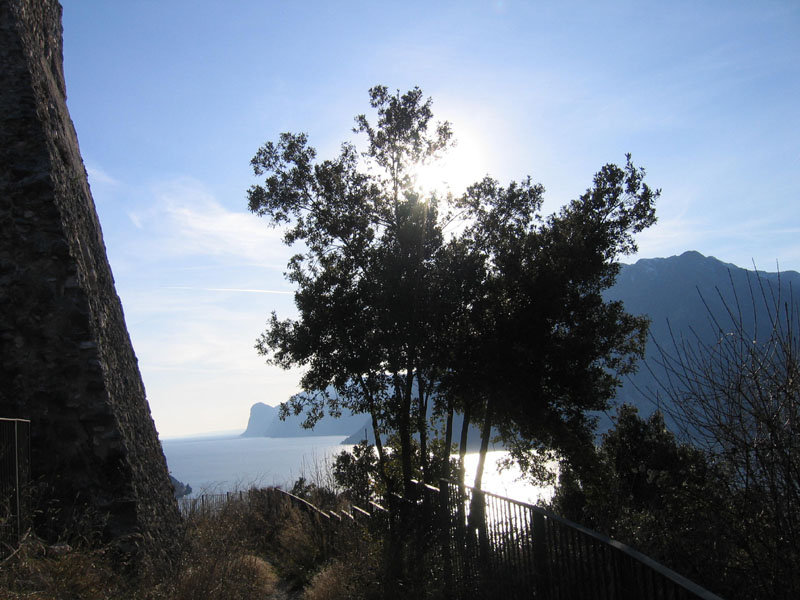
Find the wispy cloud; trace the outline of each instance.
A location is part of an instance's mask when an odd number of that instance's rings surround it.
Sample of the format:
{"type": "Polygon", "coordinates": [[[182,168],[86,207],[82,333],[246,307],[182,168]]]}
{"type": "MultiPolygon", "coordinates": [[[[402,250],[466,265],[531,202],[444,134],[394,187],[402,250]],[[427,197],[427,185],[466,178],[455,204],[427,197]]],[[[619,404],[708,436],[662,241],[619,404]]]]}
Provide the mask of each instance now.
{"type": "Polygon", "coordinates": [[[91,185],[102,184],[113,186],[119,185],[119,181],[96,164],[86,162],[86,168],[87,174],[91,185]]]}
{"type": "Polygon", "coordinates": [[[127,215],[130,220],[138,230],[143,228],[141,217],[137,214],[133,212],[128,212],[127,215]]]}
{"type": "Polygon", "coordinates": [[[239,265],[246,264],[283,270],[292,251],[283,244],[280,230],[270,227],[267,222],[245,211],[231,210],[218,201],[202,182],[189,178],[179,178],[159,184],[152,189],[153,202],[146,208],[128,212],[128,217],[136,227],[149,232],[147,241],[140,247],[140,251],[149,254],[152,260],[160,261],[166,258],[193,258],[212,257],[220,261],[239,265]]]}

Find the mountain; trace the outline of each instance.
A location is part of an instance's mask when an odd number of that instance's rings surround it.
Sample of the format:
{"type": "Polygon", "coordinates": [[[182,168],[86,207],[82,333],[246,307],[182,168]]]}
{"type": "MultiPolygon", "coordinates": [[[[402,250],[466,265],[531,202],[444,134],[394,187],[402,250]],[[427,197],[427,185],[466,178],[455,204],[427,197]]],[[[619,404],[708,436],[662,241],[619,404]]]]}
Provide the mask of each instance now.
{"type": "Polygon", "coordinates": [[[251,406],[250,414],[246,430],[242,433],[241,437],[262,437],[267,436],[267,432],[275,419],[277,418],[278,412],[278,408],[259,402],[251,406]]]}
{"type": "MultiPolygon", "coordinates": [[[[342,442],[344,444],[356,444],[366,439],[370,444],[375,444],[375,436],[371,424],[371,420],[368,419],[364,426],[356,431],[342,442]]],[[[471,451],[477,451],[480,446],[480,424],[471,423],[469,427],[467,450],[471,451]]],[[[463,415],[459,414],[455,414],[453,420],[453,443],[458,444],[463,423],[463,415]]],[[[495,444],[490,442],[490,450],[497,450],[503,447],[501,443],[495,444]]],[[[442,421],[436,424],[441,429],[440,436],[444,439],[444,425],[442,421]]],[[[497,431],[493,429],[493,436],[497,435],[497,431]]],[[[420,437],[416,435],[417,440],[420,437]]]]}
{"type": "MultiPolygon", "coordinates": [[[[633,264],[623,265],[616,282],[605,294],[606,299],[622,301],[628,313],[650,316],[651,323],[645,358],[640,364],[637,372],[625,379],[616,396],[616,402],[636,405],[644,416],[656,409],[650,398],[657,391],[659,379],[665,381],[665,372],[658,364],[659,346],[669,351],[672,346],[672,338],[692,340],[695,334],[705,343],[712,343],[734,328],[729,309],[740,315],[746,331],[752,331],[757,324],[762,336],[766,334],[770,316],[761,295],[762,291],[769,297],[780,292],[782,300],[798,302],[791,294],[791,288],[800,290],[800,274],[790,271],[775,273],[748,270],[693,251],[688,251],[677,257],[642,259],[633,264]]],[[[340,435],[349,436],[343,443],[356,443],[364,439],[365,431],[369,441],[374,443],[370,417],[345,412],[340,420],[327,416],[320,420],[312,431],[301,427],[304,416],[290,416],[284,422],[277,419],[277,408],[257,402],[251,409],[250,421],[243,436],[290,437],[322,435],[340,435]]],[[[611,424],[610,415],[600,415],[599,431],[605,431],[611,424]]],[[[473,426],[470,430],[470,445],[478,445],[479,431],[473,426]]],[[[460,433],[461,416],[454,425],[454,438],[460,433]]]]}
{"type": "MultiPolygon", "coordinates": [[[[370,416],[365,414],[355,414],[343,408],[341,418],[333,418],[326,416],[319,420],[312,430],[301,427],[306,415],[290,415],[283,421],[278,416],[278,408],[260,402],[252,405],[246,430],[240,437],[271,437],[275,438],[288,437],[330,436],[338,435],[348,436],[342,444],[355,444],[366,438],[371,444],[375,441],[370,416]]],[[[469,450],[477,450],[480,443],[480,433],[478,425],[470,425],[469,442],[469,450]]],[[[454,415],[454,439],[459,437],[463,419],[462,415],[454,415]]]]}
{"type": "Polygon", "coordinates": [[[635,404],[643,414],[650,414],[656,407],[647,397],[658,388],[658,380],[664,380],[665,372],[658,364],[660,347],[667,351],[673,350],[673,336],[679,344],[682,338],[691,342],[695,335],[706,343],[712,343],[735,328],[729,309],[733,311],[736,319],[741,318],[745,331],[754,332],[754,337],[767,336],[770,317],[761,291],[769,298],[780,293],[783,301],[793,300],[797,306],[800,297],[792,298],[791,289],[800,289],[800,274],[793,271],[774,273],[748,270],[689,250],[677,257],[642,259],[633,264],[623,265],[615,285],[606,292],[606,299],[622,300],[628,313],[648,315],[651,319],[650,332],[645,359],[640,365],[637,373],[627,378],[617,395],[617,401],[635,404]]]}
{"type": "Polygon", "coordinates": [[[290,415],[283,421],[278,416],[278,408],[259,402],[251,407],[247,428],[241,437],[297,437],[320,436],[332,436],[336,435],[347,436],[362,430],[370,423],[368,415],[355,415],[344,409],[340,418],[336,419],[326,416],[317,423],[313,429],[306,429],[301,427],[306,415],[290,415]]]}
{"type": "Polygon", "coordinates": [[[193,494],[192,493],[192,489],[190,485],[182,483],[175,478],[171,475],[169,475],[169,478],[174,490],[174,495],[176,499],[193,494]]]}
{"type": "Polygon", "coordinates": [[[337,435],[348,436],[357,431],[363,431],[365,427],[371,427],[370,416],[362,414],[354,414],[343,408],[341,417],[333,418],[327,415],[318,421],[312,430],[301,427],[306,415],[290,415],[284,420],[274,419],[264,435],[268,437],[295,437],[318,436],[332,436],[337,435]]]}

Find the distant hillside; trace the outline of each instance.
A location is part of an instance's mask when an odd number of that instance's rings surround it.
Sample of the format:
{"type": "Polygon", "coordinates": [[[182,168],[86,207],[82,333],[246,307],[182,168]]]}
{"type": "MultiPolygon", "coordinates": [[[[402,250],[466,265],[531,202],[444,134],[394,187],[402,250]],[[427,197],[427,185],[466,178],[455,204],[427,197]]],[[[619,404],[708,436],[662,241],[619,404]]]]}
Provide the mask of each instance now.
{"type": "Polygon", "coordinates": [[[369,416],[363,414],[355,415],[345,409],[340,418],[333,418],[327,415],[317,422],[313,429],[306,429],[301,427],[306,415],[290,415],[283,421],[277,418],[272,423],[266,433],[266,437],[294,437],[317,436],[331,436],[336,435],[347,436],[357,431],[363,431],[370,421],[369,416]]]}
{"type": "MultiPolygon", "coordinates": [[[[737,297],[742,320],[747,331],[753,331],[755,321],[764,336],[769,319],[755,272],[689,250],[678,257],[642,259],[631,265],[624,265],[615,285],[607,292],[606,297],[623,301],[628,312],[635,314],[647,314],[651,319],[650,334],[645,361],[658,377],[663,378],[663,370],[656,364],[659,354],[655,342],[667,349],[671,348],[670,328],[678,341],[683,336],[690,339],[695,332],[702,340],[712,343],[725,333],[732,330],[732,321],[725,308],[725,304],[736,311],[737,297]],[[716,317],[716,324],[709,317],[709,311],[716,317]],[[752,300],[751,289],[755,297],[755,304],[752,300]]],[[[617,401],[636,404],[644,414],[650,414],[655,408],[638,390],[657,389],[657,382],[643,363],[637,373],[624,383],[617,396],[617,401]]],[[[778,293],[778,282],[780,278],[783,301],[789,301],[791,287],[800,293],[800,273],[789,271],[778,274],[758,271],[767,294],[778,293]]],[[[800,296],[794,296],[795,304],[800,300],[800,296]]]]}
{"type": "MultiPolygon", "coordinates": [[[[355,415],[344,409],[342,416],[338,419],[325,416],[317,423],[313,429],[303,429],[302,422],[306,419],[304,415],[290,415],[283,421],[278,418],[278,408],[260,402],[252,405],[247,428],[241,437],[290,437],[331,436],[336,435],[349,436],[341,443],[346,444],[355,444],[366,438],[371,443],[375,442],[371,422],[371,416],[363,414],[355,415]]],[[[480,442],[480,434],[477,425],[471,425],[469,436],[469,449],[477,449],[480,442]]],[[[454,439],[458,437],[463,419],[462,415],[456,415],[454,419],[454,439]]]]}
{"type": "MultiPolygon", "coordinates": [[[[635,404],[643,415],[650,414],[656,407],[642,391],[658,389],[655,377],[664,378],[663,371],[657,364],[659,354],[654,340],[667,349],[671,346],[670,329],[676,338],[691,337],[693,332],[707,342],[712,342],[731,329],[731,320],[725,308],[726,303],[731,308],[739,306],[745,328],[751,331],[756,321],[764,334],[769,319],[755,272],[689,250],[677,257],[642,259],[631,265],[623,265],[616,283],[606,294],[606,298],[623,301],[628,313],[648,315],[651,319],[650,333],[645,360],[634,375],[625,380],[617,395],[616,401],[635,404]],[[708,315],[709,309],[718,321],[715,325],[708,315]],[[757,302],[752,301],[751,289],[757,302]]],[[[262,403],[253,405],[245,436],[290,437],[322,435],[338,435],[349,436],[343,443],[356,443],[365,438],[375,443],[369,416],[346,413],[339,420],[324,416],[312,431],[301,428],[303,416],[289,416],[285,422],[277,419],[277,409],[262,403]]],[[[788,302],[790,286],[799,292],[794,302],[800,301],[800,273],[789,271],[780,274],[758,271],[767,294],[778,293],[779,278],[784,300],[788,302]]],[[[470,427],[470,447],[479,444],[479,433],[477,427],[470,427]]],[[[602,415],[600,425],[600,432],[610,427],[610,416],[602,415]]],[[[460,431],[461,421],[458,415],[454,425],[455,439],[460,431]]]]}
{"type": "Polygon", "coordinates": [[[171,475],[169,475],[169,478],[174,490],[174,495],[176,499],[184,497],[192,494],[192,489],[190,485],[182,483],[175,478],[171,475]]]}
{"type": "MultiPolygon", "coordinates": [[[[341,443],[346,444],[357,444],[365,439],[370,443],[375,444],[375,438],[369,418],[362,428],[356,431],[341,443]]],[[[480,429],[479,424],[471,423],[469,429],[467,448],[471,451],[477,451],[480,446],[480,429]]],[[[455,413],[453,421],[453,443],[458,443],[463,423],[463,415],[455,413]]],[[[490,444],[490,450],[499,449],[503,445],[490,444]]],[[[444,425],[441,423],[436,424],[443,430],[444,425]]],[[[441,437],[445,437],[442,430],[441,437]]],[[[497,432],[493,430],[495,436],[497,432]]]]}
{"type": "Polygon", "coordinates": [[[341,418],[336,419],[326,416],[317,423],[313,429],[306,429],[301,426],[305,419],[304,415],[291,415],[282,421],[278,416],[278,408],[260,402],[252,405],[247,428],[241,437],[290,437],[331,436],[336,435],[347,436],[364,429],[369,423],[369,417],[365,415],[354,415],[348,411],[344,410],[341,418]]]}
{"type": "Polygon", "coordinates": [[[251,406],[250,414],[246,430],[242,433],[242,437],[265,437],[274,420],[278,417],[278,408],[259,402],[251,406]]]}

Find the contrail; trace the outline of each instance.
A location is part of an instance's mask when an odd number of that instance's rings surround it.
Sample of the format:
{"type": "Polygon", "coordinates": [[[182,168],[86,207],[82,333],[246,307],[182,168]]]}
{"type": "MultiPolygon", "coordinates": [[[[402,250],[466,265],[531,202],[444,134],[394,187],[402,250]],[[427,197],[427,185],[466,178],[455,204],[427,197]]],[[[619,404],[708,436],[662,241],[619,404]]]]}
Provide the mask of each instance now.
{"type": "Polygon", "coordinates": [[[199,287],[177,286],[169,286],[165,289],[175,289],[199,291],[224,292],[254,293],[284,295],[291,295],[295,293],[291,291],[269,290],[257,289],[229,288],[209,288],[199,287]]]}

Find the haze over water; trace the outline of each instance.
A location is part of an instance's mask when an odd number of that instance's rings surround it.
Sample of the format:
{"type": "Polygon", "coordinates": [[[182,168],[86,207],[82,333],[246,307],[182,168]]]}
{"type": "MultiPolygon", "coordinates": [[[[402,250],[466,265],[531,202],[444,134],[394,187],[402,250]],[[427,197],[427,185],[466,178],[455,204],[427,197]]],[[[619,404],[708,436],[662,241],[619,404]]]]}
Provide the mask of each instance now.
{"type": "MultiPolygon", "coordinates": [[[[242,438],[231,434],[211,437],[198,437],[161,440],[170,472],[178,480],[191,486],[194,496],[204,493],[222,493],[257,486],[278,486],[287,489],[300,477],[317,484],[328,484],[331,463],[336,455],[352,446],[340,444],[344,436],[325,436],[286,438],[242,438]]],[[[530,503],[549,499],[553,488],[539,488],[519,479],[519,470],[513,468],[498,474],[496,464],[506,453],[502,451],[488,452],[483,483],[484,489],[499,495],[530,503]]],[[[473,481],[478,458],[477,453],[469,453],[466,460],[467,484],[473,481]]]]}

